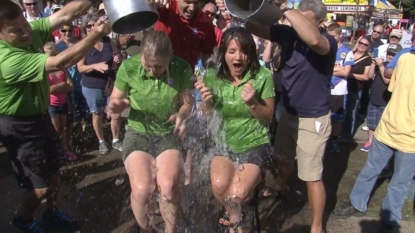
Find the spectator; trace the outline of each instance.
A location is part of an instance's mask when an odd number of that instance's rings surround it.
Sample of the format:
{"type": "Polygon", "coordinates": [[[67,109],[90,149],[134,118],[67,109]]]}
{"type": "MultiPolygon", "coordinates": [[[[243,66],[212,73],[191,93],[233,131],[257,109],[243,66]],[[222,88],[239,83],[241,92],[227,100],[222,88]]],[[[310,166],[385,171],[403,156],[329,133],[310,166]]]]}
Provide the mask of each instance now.
{"type": "Polygon", "coordinates": [[[46,17],[51,15],[51,9],[53,6],[53,5],[57,4],[52,0],[53,1],[49,0],[47,1],[46,2],[46,7],[44,9],[44,13],[46,17]]]}
{"type": "Polygon", "coordinates": [[[399,223],[402,217],[402,208],[405,202],[407,192],[415,173],[415,133],[414,129],[415,121],[412,114],[415,112],[415,107],[413,103],[413,95],[415,92],[415,86],[413,80],[415,80],[415,51],[414,48],[408,52],[401,50],[402,55],[398,57],[398,53],[387,67],[391,67],[390,71],[385,71],[385,78],[387,78],[386,73],[393,72],[388,88],[392,95],[376,128],[372,143],[366,163],[356,180],[354,187],[350,195],[350,202],[344,206],[339,207],[333,212],[338,216],[360,216],[367,211],[368,202],[373,188],[379,175],[388,162],[391,157],[395,155],[395,171],[388,185],[387,192],[383,200],[381,210],[382,232],[399,232],[399,223]]]}
{"type": "MultiPolygon", "coordinates": [[[[382,25],[375,25],[373,31],[371,35],[366,37],[370,44],[368,49],[368,53],[373,53],[375,49],[384,44],[381,40],[381,36],[383,33],[384,29],[382,25]]],[[[389,35],[391,33],[388,33],[388,37],[389,35]]]]}
{"type": "Polygon", "coordinates": [[[48,113],[49,101],[49,81],[46,74],[67,68],[82,58],[99,38],[110,31],[110,27],[108,23],[97,22],[95,31],[89,37],[63,52],[55,56],[50,56],[43,54],[43,46],[47,41],[51,32],[79,16],[89,8],[91,4],[89,1],[75,1],[69,4],[60,12],[47,18],[42,18],[28,24],[20,7],[12,1],[0,1],[0,63],[0,94],[0,122],[0,140],[9,152],[9,156],[13,165],[19,187],[26,189],[19,212],[13,219],[13,224],[24,232],[42,232],[46,231],[34,219],[33,214],[39,207],[43,198],[46,198],[46,209],[42,217],[45,228],[66,231],[74,231],[78,228],[76,222],[62,213],[59,207],[60,166],[59,161],[59,138],[52,124],[48,113]]]}
{"type": "Polygon", "coordinates": [[[357,122],[359,102],[361,97],[365,81],[369,80],[368,74],[370,67],[372,63],[372,59],[368,52],[370,44],[369,40],[365,37],[360,37],[357,42],[353,50],[354,56],[354,64],[347,78],[347,89],[348,93],[346,99],[346,111],[345,120],[343,125],[342,138],[346,140],[353,140],[353,138],[357,128],[357,122]]]}
{"type": "MultiPolygon", "coordinates": [[[[203,11],[204,12],[211,18],[212,22],[218,17],[216,13],[218,11],[216,5],[212,3],[209,2],[204,6],[203,11]]],[[[219,29],[216,25],[214,28],[215,32],[216,42],[216,46],[219,46],[221,39],[223,33],[221,29],[219,29]]]]}
{"type": "Polygon", "coordinates": [[[402,47],[399,43],[401,39],[403,34],[402,33],[399,29],[393,29],[390,34],[389,39],[389,44],[396,45],[397,47],[397,49],[401,50],[402,48],[402,47]]]}
{"type": "MultiPolygon", "coordinates": [[[[72,33],[76,36],[77,40],[81,40],[82,38],[82,34],[80,28],[76,25],[71,25],[71,27],[69,28],[63,29],[69,32],[67,33],[72,33]]],[[[60,30],[56,30],[52,32],[52,35],[55,41],[55,43],[57,43],[61,40],[62,36],[62,35],[60,30]]],[[[54,14],[63,8],[63,6],[58,4],[56,4],[52,7],[51,12],[51,14],[54,14]]]]}
{"type": "MultiPolygon", "coordinates": [[[[86,100],[89,110],[92,115],[92,122],[95,133],[99,141],[99,152],[102,154],[106,154],[110,152],[109,144],[105,142],[103,128],[103,116],[104,110],[107,104],[107,95],[111,93],[105,93],[106,89],[115,78],[116,70],[115,68],[121,63],[122,57],[115,44],[107,35],[98,40],[88,54],[77,63],[78,71],[83,74],[82,81],[82,92],[86,100]]],[[[119,139],[120,123],[120,114],[107,115],[107,116],[111,118],[112,144],[112,148],[122,151],[122,144],[119,139]]],[[[97,14],[88,14],[83,17],[82,24],[82,32],[87,35],[93,33],[95,25],[99,18],[97,14]]]]}
{"type": "Polygon", "coordinates": [[[340,153],[340,150],[337,141],[340,135],[342,123],[345,118],[345,110],[344,105],[345,101],[345,97],[348,93],[347,88],[347,78],[351,71],[351,67],[355,64],[354,61],[353,51],[348,47],[342,43],[341,34],[342,36],[342,31],[340,25],[336,23],[331,23],[327,29],[327,33],[335,38],[337,42],[338,48],[336,56],[336,60],[335,65],[333,71],[333,76],[331,79],[331,118],[332,122],[331,145],[331,152],[336,153],[340,153]]]}
{"type": "Polygon", "coordinates": [[[25,10],[23,13],[24,16],[28,22],[29,22],[42,18],[49,16],[47,15],[41,11],[39,11],[38,2],[38,0],[23,0],[23,5],[25,9],[25,10]]]}

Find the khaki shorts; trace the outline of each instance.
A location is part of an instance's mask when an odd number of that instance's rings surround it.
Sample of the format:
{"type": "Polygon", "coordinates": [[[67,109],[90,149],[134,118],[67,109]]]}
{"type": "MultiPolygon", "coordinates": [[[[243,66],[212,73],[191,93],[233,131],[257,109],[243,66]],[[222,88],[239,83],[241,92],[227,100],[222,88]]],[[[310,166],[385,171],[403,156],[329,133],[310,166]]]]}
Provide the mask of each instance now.
{"type": "Polygon", "coordinates": [[[297,158],[298,170],[298,177],[304,181],[317,181],[322,179],[323,165],[323,158],[326,146],[326,143],[331,133],[331,113],[329,112],[325,115],[315,118],[303,118],[289,114],[284,108],[277,131],[275,154],[277,160],[283,162],[290,164],[294,164],[297,158]]]}
{"type": "Polygon", "coordinates": [[[180,150],[180,144],[179,140],[175,135],[171,134],[160,136],[155,136],[142,133],[136,131],[129,126],[124,137],[123,144],[122,149],[123,147],[122,156],[124,162],[130,153],[137,151],[142,151],[148,153],[156,158],[158,155],[167,150],[172,149],[180,150]]]}

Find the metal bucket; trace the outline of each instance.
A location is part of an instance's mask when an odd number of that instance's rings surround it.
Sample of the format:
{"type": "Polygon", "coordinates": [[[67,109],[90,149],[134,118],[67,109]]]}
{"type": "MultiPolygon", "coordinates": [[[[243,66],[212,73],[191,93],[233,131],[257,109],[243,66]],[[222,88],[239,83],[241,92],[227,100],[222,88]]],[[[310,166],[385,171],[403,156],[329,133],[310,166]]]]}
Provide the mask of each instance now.
{"type": "Polygon", "coordinates": [[[157,21],[159,16],[155,4],[150,4],[148,0],[103,0],[108,19],[111,25],[113,32],[120,34],[130,34],[138,32],[148,28],[152,26],[157,21]]]}
{"type": "Polygon", "coordinates": [[[279,6],[276,5],[273,1],[265,0],[224,0],[225,5],[230,14],[236,17],[254,22],[254,23],[262,25],[272,25],[278,22],[282,16],[282,14],[279,6]]]}

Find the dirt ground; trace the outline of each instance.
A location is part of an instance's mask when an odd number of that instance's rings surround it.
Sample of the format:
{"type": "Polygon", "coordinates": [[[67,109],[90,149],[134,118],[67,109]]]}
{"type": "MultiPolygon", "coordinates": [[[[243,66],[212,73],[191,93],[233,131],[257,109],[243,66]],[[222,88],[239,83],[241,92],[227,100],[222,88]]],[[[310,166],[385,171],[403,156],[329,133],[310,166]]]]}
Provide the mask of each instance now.
{"type": "MultiPolygon", "coordinates": [[[[95,149],[97,143],[81,143],[82,155],[78,161],[72,162],[65,162],[62,170],[61,209],[78,220],[83,232],[89,233],[138,232],[132,213],[129,207],[129,183],[122,164],[120,151],[113,151],[108,155],[100,155],[95,149]]],[[[328,233],[373,233],[380,231],[379,212],[382,199],[386,191],[388,180],[380,180],[376,186],[374,194],[371,199],[366,217],[341,219],[330,216],[336,204],[346,202],[355,180],[366,160],[367,154],[359,150],[364,142],[367,133],[359,130],[356,135],[356,142],[351,143],[342,142],[340,155],[327,153],[325,157],[324,183],[327,191],[327,202],[325,212],[325,224],[328,233]]],[[[290,191],[288,201],[277,204],[273,198],[265,198],[259,195],[258,204],[261,232],[308,233],[311,221],[311,211],[308,204],[305,184],[294,175],[290,181],[290,191]]],[[[179,222],[180,227],[179,232],[194,233],[211,233],[216,232],[216,223],[219,209],[210,192],[207,170],[196,168],[195,182],[188,186],[182,186],[182,204],[184,212],[181,216],[179,222]]],[[[20,197],[24,191],[18,188],[4,147],[0,146],[0,198],[1,202],[0,219],[0,232],[14,233],[18,232],[11,223],[12,217],[18,212],[20,197]]],[[[401,226],[401,233],[415,233],[414,208],[414,203],[407,200],[403,212],[403,219],[401,226]]],[[[252,219],[251,217],[255,211],[255,205],[251,205],[244,210],[247,215],[247,219],[252,219]]],[[[266,178],[266,184],[272,188],[274,178],[268,174],[266,178]]],[[[154,223],[161,228],[163,227],[160,217],[154,216],[154,223]]],[[[41,217],[42,210],[36,216],[41,217]]]]}

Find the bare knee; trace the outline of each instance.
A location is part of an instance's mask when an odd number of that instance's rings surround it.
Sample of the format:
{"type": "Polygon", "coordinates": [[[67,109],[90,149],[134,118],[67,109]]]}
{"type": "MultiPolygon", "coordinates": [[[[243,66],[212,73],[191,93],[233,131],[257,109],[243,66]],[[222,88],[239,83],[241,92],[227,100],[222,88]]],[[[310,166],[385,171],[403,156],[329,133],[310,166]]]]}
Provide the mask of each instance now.
{"type": "Polygon", "coordinates": [[[170,202],[176,199],[178,188],[176,182],[175,182],[172,180],[163,180],[158,184],[161,196],[164,200],[170,202]]]}
{"type": "Polygon", "coordinates": [[[222,196],[223,195],[228,191],[230,184],[230,183],[227,178],[223,179],[217,178],[216,180],[212,179],[211,183],[212,185],[213,192],[214,192],[218,195],[222,196]]]}
{"type": "Polygon", "coordinates": [[[154,189],[151,188],[150,185],[142,184],[132,184],[131,187],[131,195],[134,200],[141,202],[146,202],[152,193],[153,193],[154,189]]]}
{"type": "Polygon", "coordinates": [[[251,191],[243,188],[237,188],[239,189],[230,192],[230,197],[229,201],[233,204],[236,205],[241,206],[245,204],[250,200],[251,196],[251,191]]]}

